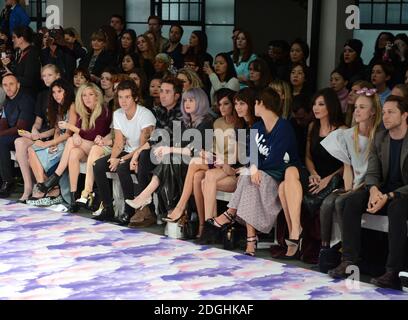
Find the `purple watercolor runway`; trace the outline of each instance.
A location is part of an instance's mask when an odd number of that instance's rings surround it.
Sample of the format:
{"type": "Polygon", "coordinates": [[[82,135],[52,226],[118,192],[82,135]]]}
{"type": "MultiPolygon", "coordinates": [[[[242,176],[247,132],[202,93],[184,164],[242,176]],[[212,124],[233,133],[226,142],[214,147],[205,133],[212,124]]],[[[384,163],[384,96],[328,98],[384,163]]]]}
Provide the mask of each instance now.
{"type": "Polygon", "coordinates": [[[171,239],[139,231],[99,222],[69,214],[51,211],[0,200],[0,299],[161,299],[218,299],[266,300],[277,299],[408,299],[407,293],[390,290],[379,289],[367,284],[361,283],[359,289],[348,289],[345,281],[335,281],[320,273],[286,265],[267,260],[253,258],[231,252],[171,239]]]}

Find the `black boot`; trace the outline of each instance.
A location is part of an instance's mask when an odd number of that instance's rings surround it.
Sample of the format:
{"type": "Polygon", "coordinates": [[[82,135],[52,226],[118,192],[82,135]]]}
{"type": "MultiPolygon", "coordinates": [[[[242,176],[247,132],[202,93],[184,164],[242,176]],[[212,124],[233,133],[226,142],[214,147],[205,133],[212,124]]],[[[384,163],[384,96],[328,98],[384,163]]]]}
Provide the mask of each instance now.
{"type": "Polygon", "coordinates": [[[114,210],[112,205],[111,205],[104,207],[100,215],[94,217],[93,219],[100,221],[108,221],[112,222],[115,221],[115,215],[114,210]]]}
{"type": "Polygon", "coordinates": [[[57,186],[61,177],[62,176],[59,176],[55,173],[54,173],[43,183],[41,183],[37,184],[39,191],[40,191],[45,194],[46,194],[52,189],[56,186],[57,186]]]}
{"type": "Polygon", "coordinates": [[[69,206],[68,211],[72,213],[76,213],[79,209],[78,204],[76,202],[76,196],[75,198],[76,192],[70,192],[70,202],[69,206]]]}

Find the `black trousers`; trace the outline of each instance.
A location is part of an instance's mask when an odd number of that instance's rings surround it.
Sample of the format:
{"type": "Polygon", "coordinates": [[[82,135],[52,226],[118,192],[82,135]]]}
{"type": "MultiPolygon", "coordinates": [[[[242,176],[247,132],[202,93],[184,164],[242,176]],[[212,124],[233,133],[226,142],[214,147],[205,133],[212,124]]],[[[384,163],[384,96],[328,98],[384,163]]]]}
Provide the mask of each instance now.
{"type": "Polygon", "coordinates": [[[4,182],[12,182],[13,180],[13,163],[11,159],[10,152],[11,151],[15,151],[15,145],[14,143],[18,136],[3,136],[1,137],[0,138],[0,172],[1,180],[4,182]]]}
{"type": "MultiPolygon", "coordinates": [[[[109,167],[109,163],[107,162],[111,156],[109,155],[96,161],[94,165],[94,172],[95,182],[99,190],[101,199],[105,207],[113,205],[113,199],[112,192],[110,187],[109,180],[106,176],[106,172],[110,172],[109,167]]],[[[134,184],[131,176],[130,165],[130,159],[119,165],[116,172],[118,175],[119,180],[122,188],[124,199],[134,199],[134,184]]],[[[129,214],[134,214],[134,209],[126,204],[125,207],[125,212],[129,214]]],[[[123,152],[117,157],[123,157],[129,153],[123,152]]]]}
{"type": "Polygon", "coordinates": [[[150,158],[150,154],[151,150],[145,150],[140,153],[138,161],[138,169],[136,174],[138,182],[136,186],[135,195],[137,196],[147,187],[151,180],[152,176],[152,172],[155,167],[150,158]]]}
{"type": "MultiPolygon", "coordinates": [[[[403,270],[405,255],[407,251],[407,230],[408,208],[408,199],[396,199],[388,203],[377,215],[388,215],[389,223],[388,237],[389,241],[389,249],[386,267],[388,271],[398,272],[403,270]]],[[[366,212],[369,198],[369,191],[363,190],[359,190],[350,195],[345,201],[344,210],[342,214],[343,220],[343,228],[342,232],[343,242],[343,259],[348,261],[357,262],[360,256],[361,248],[361,222],[362,214],[366,212]]]]}

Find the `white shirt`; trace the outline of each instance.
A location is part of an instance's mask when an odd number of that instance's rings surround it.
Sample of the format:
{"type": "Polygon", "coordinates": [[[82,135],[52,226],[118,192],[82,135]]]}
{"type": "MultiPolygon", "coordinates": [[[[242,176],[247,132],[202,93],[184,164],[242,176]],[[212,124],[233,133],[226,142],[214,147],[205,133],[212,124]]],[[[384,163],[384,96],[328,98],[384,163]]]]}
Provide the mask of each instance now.
{"type": "Polygon", "coordinates": [[[140,139],[141,131],[146,128],[152,126],[156,126],[156,119],[152,112],[146,108],[140,105],[137,105],[136,113],[132,119],[127,119],[125,112],[121,109],[115,111],[113,117],[113,128],[120,131],[123,135],[126,140],[125,142],[124,151],[130,153],[139,148],[140,144],[140,139]]]}

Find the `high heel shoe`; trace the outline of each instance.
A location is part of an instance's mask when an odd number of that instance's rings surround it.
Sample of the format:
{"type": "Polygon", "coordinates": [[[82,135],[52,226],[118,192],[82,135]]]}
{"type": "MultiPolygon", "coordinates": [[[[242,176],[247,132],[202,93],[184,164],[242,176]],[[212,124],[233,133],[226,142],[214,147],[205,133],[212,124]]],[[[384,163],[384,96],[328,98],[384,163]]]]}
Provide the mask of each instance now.
{"type": "Polygon", "coordinates": [[[292,246],[296,246],[296,253],[291,256],[283,255],[285,256],[280,257],[280,259],[285,260],[298,260],[300,257],[300,255],[302,247],[302,240],[304,240],[300,237],[298,240],[290,239],[285,239],[286,244],[288,247],[292,246]]]}
{"type": "Polygon", "coordinates": [[[43,183],[38,183],[37,186],[39,191],[45,194],[46,194],[56,186],[58,185],[59,181],[61,178],[61,176],[59,176],[55,173],[54,173],[43,183]]]}
{"type": "Polygon", "coordinates": [[[135,202],[135,199],[131,200],[132,199],[126,199],[125,201],[128,205],[136,210],[140,209],[141,210],[148,205],[150,205],[152,202],[152,196],[149,196],[143,203],[139,203],[135,202]]]}
{"type": "Polygon", "coordinates": [[[255,256],[255,254],[257,247],[258,242],[258,238],[257,236],[253,236],[251,237],[247,237],[247,247],[249,243],[254,243],[254,251],[250,251],[246,250],[244,253],[244,255],[250,256],[253,257],[255,256]]]}
{"type": "Polygon", "coordinates": [[[175,223],[179,221],[183,216],[187,214],[187,210],[183,208],[176,206],[176,208],[181,209],[182,213],[178,218],[174,219],[167,217],[162,218],[163,221],[168,222],[175,223]]]}
{"type": "Polygon", "coordinates": [[[76,200],[76,202],[79,206],[88,208],[92,208],[93,203],[95,198],[95,193],[90,191],[83,190],[81,193],[81,197],[80,198],[76,200]]]}
{"type": "Polygon", "coordinates": [[[228,211],[226,211],[221,215],[225,216],[228,221],[227,223],[221,224],[216,221],[216,218],[212,218],[206,221],[206,222],[210,224],[214,227],[218,228],[218,229],[223,231],[224,230],[230,226],[235,222],[235,215],[231,215],[228,211]]]}
{"type": "Polygon", "coordinates": [[[70,192],[70,203],[68,209],[69,212],[74,213],[78,212],[79,208],[75,198],[76,192],[70,192]]]}

